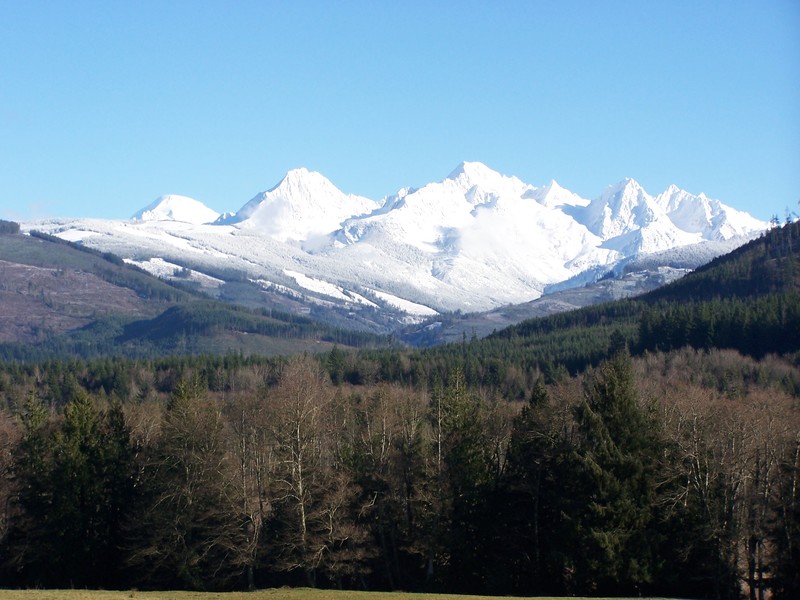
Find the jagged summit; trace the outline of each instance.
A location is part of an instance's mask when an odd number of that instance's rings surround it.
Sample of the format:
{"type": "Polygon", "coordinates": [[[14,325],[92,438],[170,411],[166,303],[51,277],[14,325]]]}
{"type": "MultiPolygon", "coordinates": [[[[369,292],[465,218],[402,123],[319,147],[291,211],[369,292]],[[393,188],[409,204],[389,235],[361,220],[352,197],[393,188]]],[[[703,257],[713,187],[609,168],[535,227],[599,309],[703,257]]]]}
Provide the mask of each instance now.
{"type": "Polygon", "coordinates": [[[530,190],[523,195],[524,198],[530,198],[535,200],[542,205],[549,208],[566,207],[579,207],[588,205],[589,201],[570,191],[563,187],[553,178],[549,183],[542,187],[530,190]]]}
{"type": "Polygon", "coordinates": [[[680,189],[676,186],[670,186],[666,191],[656,197],[656,201],[676,225],[682,229],[701,234],[705,239],[726,240],[739,235],[741,231],[756,231],[765,229],[765,223],[742,211],[737,210],[724,204],[718,200],[709,198],[703,193],[695,195],[680,189]]]}
{"type": "Polygon", "coordinates": [[[608,186],[605,191],[599,196],[609,202],[612,198],[617,201],[634,201],[638,198],[642,198],[649,195],[639,183],[639,182],[632,178],[625,178],[615,184],[608,186]]]}
{"type": "Polygon", "coordinates": [[[471,161],[462,161],[451,172],[447,177],[447,179],[458,179],[462,177],[466,177],[472,179],[479,179],[496,176],[498,173],[481,162],[471,161]]]}
{"type": "Polygon", "coordinates": [[[465,190],[477,188],[487,192],[508,192],[510,188],[529,187],[516,177],[504,175],[479,162],[462,162],[454,169],[442,183],[446,184],[450,182],[465,190]]]}
{"type": "Polygon", "coordinates": [[[574,217],[585,225],[592,232],[605,240],[616,237],[630,231],[641,228],[646,226],[657,218],[652,205],[654,201],[634,179],[626,179],[616,184],[610,186],[598,197],[581,210],[572,213],[574,217]]]}
{"type": "Polygon", "coordinates": [[[202,203],[192,198],[175,194],[161,196],[153,202],[133,215],[130,219],[140,221],[178,221],[196,224],[210,223],[218,219],[219,213],[209,208],[202,203]]]}

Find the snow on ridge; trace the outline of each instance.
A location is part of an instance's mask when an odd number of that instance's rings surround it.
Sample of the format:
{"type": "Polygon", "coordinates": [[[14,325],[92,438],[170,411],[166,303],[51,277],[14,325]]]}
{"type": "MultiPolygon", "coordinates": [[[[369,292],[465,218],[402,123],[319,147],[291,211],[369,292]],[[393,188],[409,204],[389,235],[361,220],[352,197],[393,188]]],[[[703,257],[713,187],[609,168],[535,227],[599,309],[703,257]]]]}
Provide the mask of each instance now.
{"type": "Polygon", "coordinates": [[[665,211],[669,217],[679,228],[692,233],[701,233],[705,239],[711,240],[716,239],[725,240],[744,235],[748,235],[766,229],[766,223],[754,218],[749,214],[726,205],[718,200],[709,198],[703,193],[695,195],[680,189],[672,184],[668,189],[657,197],[656,201],[665,211]]]}
{"type": "Polygon", "coordinates": [[[284,274],[294,279],[299,286],[310,291],[343,301],[347,303],[358,304],[377,308],[377,305],[360,294],[347,290],[341,286],[330,283],[326,281],[308,276],[300,272],[284,269],[284,274]]]}
{"type": "Polygon", "coordinates": [[[426,317],[438,315],[439,313],[430,307],[416,303],[382,291],[371,289],[369,291],[384,302],[405,313],[417,317],[426,317]]]}
{"type": "Polygon", "coordinates": [[[532,189],[524,193],[522,197],[533,199],[540,204],[549,208],[568,207],[584,207],[590,205],[590,200],[585,199],[561,186],[554,178],[548,184],[542,187],[532,189]]]}
{"type": "Polygon", "coordinates": [[[462,162],[456,169],[451,172],[445,180],[439,183],[454,185],[465,190],[467,194],[479,192],[514,196],[518,196],[527,191],[535,189],[534,187],[526,184],[516,177],[504,175],[479,162],[462,162]]]}
{"type": "Polygon", "coordinates": [[[166,261],[161,258],[156,257],[145,260],[137,260],[128,258],[124,259],[124,262],[138,267],[157,277],[168,280],[177,279],[181,279],[194,282],[205,288],[217,288],[225,284],[225,281],[194,270],[185,268],[173,263],[166,261]]]}
{"type": "Polygon", "coordinates": [[[703,194],[695,195],[671,185],[658,196],[652,196],[635,180],[628,178],[608,188],[585,208],[567,209],[574,217],[603,239],[603,247],[617,250],[626,254],[638,254],[655,252],[707,240],[723,240],[747,235],[766,229],[766,224],[720,203],[716,200],[710,200],[703,194]]]}

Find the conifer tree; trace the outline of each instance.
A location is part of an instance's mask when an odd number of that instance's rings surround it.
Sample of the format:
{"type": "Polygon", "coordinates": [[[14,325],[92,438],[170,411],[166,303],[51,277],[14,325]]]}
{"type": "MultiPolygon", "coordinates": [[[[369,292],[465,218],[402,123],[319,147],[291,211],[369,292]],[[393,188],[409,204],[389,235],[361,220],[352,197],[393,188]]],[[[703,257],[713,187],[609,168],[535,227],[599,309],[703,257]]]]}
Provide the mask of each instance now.
{"type": "Polygon", "coordinates": [[[562,594],[571,588],[568,574],[572,571],[572,554],[579,543],[572,519],[562,517],[579,512],[572,502],[581,496],[574,491],[576,468],[567,436],[572,417],[555,407],[541,378],[535,384],[528,402],[514,421],[511,441],[508,453],[508,467],[497,511],[499,521],[506,532],[514,532],[509,536],[503,536],[496,548],[497,571],[507,570],[506,583],[508,593],[523,594],[562,594]]]}
{"type": "Polygon", "coordinates": [[[7,543],[7,566],[17,581],[27,585],[45,585],[50,583],[47,552],[48,534],[51,523],[49,507],[54,493],[49,478],[52,467],[52,442],[48,429],[48,412],[41,400],[34,392],[29,392],[19,414],[22,431],[21,441],[13,453],[12,473],[18,492],[16,500],[16,517],[9,528],[7,543]]]}
{"type": "Polygon", "coordinates": [[[588,381],[583,402],[576,407],[575,416],[581,439],[577,452],[586,504],[576,520],[583,533],[581,547],[576,548],[578,577],[585,592],[617,593],[637,593],[653,579],[655,560],[653,554],[656,539],[652,525],[652,510],[655,487],[654,477],[658,452],[658,442],[653,423],[643,408],[639,405],[630,356],[623,348],[596,369],[588,381]]]}
{"type": "Polygon", "coordinates": [[[486,486],[491,481],[484,424],[485,407],[482,401],[467,388],[462,370],[456,369],[450,373],[447,387],[434,393],[431,405],[431,417],[434,442],[436,492],[434,497],[438,507],[432,521],[434,535],[440,545],[438,557],[430,556],[430,567],[435,561],[448,566],[451,585],[456,589],[473,589],[482,582],[469,579],[469,575],[480,571],[476,564],[481,558],[478,551],[478,530],[481,523],[486,486]]]}
{"type": "Polygon", "coordinates": [[[64,409],[64,417],[58,429],[47,431],[47,414],[40,402],[30,395],[23,414],[24,435],[17,467],[23,491],[19,498],[21,511],[18,534],[24,535],[26,544],[16,549],[17,557],[24,560],[26,568],[22,578],[27,584],[66,586],[98,586],[115,582],[119,574],[121,525],[131,500],[132,466],[127,434],[119,407],[113,407],[107,414],[99,411],[90,396],[81,390],[76,390],[64,409]]]}

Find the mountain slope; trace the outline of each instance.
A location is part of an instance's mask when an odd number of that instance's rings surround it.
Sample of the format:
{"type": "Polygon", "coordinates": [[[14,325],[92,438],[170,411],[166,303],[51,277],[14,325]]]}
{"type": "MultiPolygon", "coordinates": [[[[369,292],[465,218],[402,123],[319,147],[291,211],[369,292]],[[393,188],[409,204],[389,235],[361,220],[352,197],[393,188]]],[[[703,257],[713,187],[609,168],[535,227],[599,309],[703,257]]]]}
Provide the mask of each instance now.
{"type": "Polygon", "coordinates": [[[746,244],[697,268],[691,275],[664,288],[650,293],[642,299],[651,302],[663,300],[693,302],[723,298],[749,298],[796,293],[800,293],[800,221],[775,228],[746,244]]]}
{"type": "Polygon", "coordinates": [[[475,310],[507,303],[524,301],[541,294],[546,283],[567,279],[588,264],[607,263],[615,258],[612,253],[595,249],[601,241],[564,212],[536,200],[536,189],[514,177],[503,176],[478,163],[463,163],[445,179],[406,194],[389,209],[366,217],[348,220],[334,237],[342,246],[331,245],[325,252],[344,261],[352,254],[363,254],[366,247],[374,254],[383,253],[414,268],[421,275],[435,278],[428,285],[435,287],[450,286],[460,295],[441,307],[447,310],[475,310]]]}
{"type": "MultiPolygon", "coordinates": [[[[526,352],[527,361],[545,360],[564,364],[571,370],[579,370],[602,359],[606,355],[613,333],[621,333],[635,352],[669,350],[687,345],[699,348],[732,348],[759,358],[769,353],[790,353],[800,351],[800,221],[773,230],[676,281],[634,299],[621,300],[523,322],[476,342],[476,352],[496,352],[496,344],[512,344],[507,353],[526,352]]],[[[442,349],[446,353],[458,350],[442,349]]]]}
{"type": "Polygon", "coordinates": [[[344,346],[382,343],[379,337],[339,330],[311,319],[278,311],[254,311],[211,299],[195,290],[203,284],[193,278],[193,272],[181,275],[182,287],[176,287],[124,262],[114,255],[98,253],[51,236],[42,235],[0,234],[0,352],[2,360],[37,360],[78,356],[149,356],[153,355],[238,352],[266,354],[280,354],[319,350],[336,342],[344,346]]]}

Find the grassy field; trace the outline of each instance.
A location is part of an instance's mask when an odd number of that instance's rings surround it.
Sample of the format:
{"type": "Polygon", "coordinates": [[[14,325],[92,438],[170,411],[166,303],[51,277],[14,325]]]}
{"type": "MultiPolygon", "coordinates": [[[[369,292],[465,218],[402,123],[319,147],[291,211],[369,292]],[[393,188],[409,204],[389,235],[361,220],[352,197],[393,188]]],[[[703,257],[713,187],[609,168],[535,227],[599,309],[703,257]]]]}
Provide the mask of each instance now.
{"type": "MultiPolygon", "coordinates": [[[[178,591],[160,592],[126,591],[51,590],[0,590],[0,600],[126,600],[131,599],[152,600],[320,600],[490,600],[498,597],[445,594],[415,594],[400,592],[369,592],[324,590],[300,588],[280,588],[249,592],[211,593],[178,591]]],[[[505,596],[506,600],[513,600],[513,597],[505,596]]],[[[545,598],[539,598],[536,600],[556,600],[545,598]]],[[[575,597],[568,600],[580,600],[575,597]]],[[[602,600],[595,598],[591,600],[602,600]]]]}

